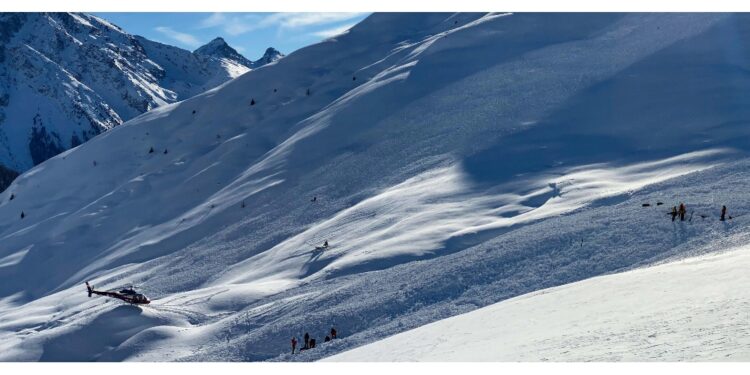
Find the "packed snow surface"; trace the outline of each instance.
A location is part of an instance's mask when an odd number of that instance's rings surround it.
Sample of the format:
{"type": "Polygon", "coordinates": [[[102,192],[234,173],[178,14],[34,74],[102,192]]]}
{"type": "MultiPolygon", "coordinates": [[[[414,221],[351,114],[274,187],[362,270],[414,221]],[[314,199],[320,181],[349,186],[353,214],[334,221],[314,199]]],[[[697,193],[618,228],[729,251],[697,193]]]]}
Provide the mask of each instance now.
{"type": "Polygon", "coordinates": [[[750,52],[727,41],[750,37],[748,14],[388,14],[373,14],[346,33],[308,47],[190,99],[158,107],[41,164],[18,177],[0,198],[0,360],[43,361],[76,360],[232,361],[315,360],[517,296],[602,275],[737,247],[748,231],[750,102],[750,52]],[[131,306],[101,297],[86,298],[86,281],[103,290],[133,285],[153,301],[146,307],[131,306]],[[289,342],[309,331],[321,346],[291,356],[289,342]],[[690,219],[672,222],[666,212],[681,202],[687,203],[690,219]],[[718,212],[725,203],[734,219],[719,223],[718,212]],[[339,339],[322,344],[324,335],[334,325],[339,339]]]}
{"type": "Polygon", "coordinates": [[[652,360],[671,361],[750,360],[750,290],[736,286],[750,284],[750,247],[745,246],[719,255],[712,254],[658,266],[605,276],[527,294],[461,315],[436,322],[326,359],[333,361],[646,361],[652,360]]]}

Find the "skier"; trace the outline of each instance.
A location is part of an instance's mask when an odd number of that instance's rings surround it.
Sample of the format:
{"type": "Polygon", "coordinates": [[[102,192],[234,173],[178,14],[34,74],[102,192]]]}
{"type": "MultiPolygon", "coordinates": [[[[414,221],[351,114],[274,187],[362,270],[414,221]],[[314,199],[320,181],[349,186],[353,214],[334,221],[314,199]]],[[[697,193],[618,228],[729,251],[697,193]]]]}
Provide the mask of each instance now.
{"type": "Polygon", "coordinates": [[[337,333],[335,329],[335,328],[332,327],[330,332],[331,336],[332,339],[336,339],[337,337],[337,333]]]}
{"type": "Polygon", "coordinates": [[[678,215],[677,211],[677,207],[675,206],[674,205],[670,213],[671,215],[672,221],[674,222],[677,215],[678,215]]]}
{"type": "Polygon", "coordinates": [[[329,336],[325,336],[324,341],[324,342],[328,342],[332,340],[331,339],[329,336]]]}
{"type": "Polygon", "coordinates": [[[328,245],[328,241],[326,240],[325,240],[323,246],[325,248],[326,248],[330,245],[328,245]]]}
{"type": "Polygon", "coordinates": [[[154,153],[154,150],[152,146],[149,151],[149,154],[154,153]]]}
{"type": "Polygon", "coordinates": [[[309,343],[310,345],[310,349],[315,348],[316,344],[316,340],[313,338],[311,338],[309,343]]]}
{"type": "Polygon", "coordinates": [[[292,337],[291,339],[292,353],[293,355],[295,352],[295,351],[297,343],[296,337],[292,337]]]}
{"type": "Polygon", "coordinates": [[[317,197],[315,195],[311,200],[311,202],[316,202],[317,201],[317,197]]]}
{"type": "Polygon", "coordinates": [[[722,206],[720,221],[725,221],[725,218],[727,209],[725,205],[722,206]]]}
{"type": "Polygon", "coordinates": [[[23,219],[25,218],[25,213],[22,211],[20,216],[22,220],[23,219]]]}
{"type": "Polygon", "coordinates": [[[253,106],[255,105],[255,100],[253,99],[255,98],[251,99],[250,105],[253,106]]]}
{"type": "Polygon", "coordinates": [[[304,336],[304,349],[309,349],[310,337],[308,333],[306,332],[304,336]]]}
{"type": "Polygon", "coordinates": [[[681,221],[684,221],[686,212],[686,208],[684,204],[682,203],[681,203],[678,210],[681,221]]]}

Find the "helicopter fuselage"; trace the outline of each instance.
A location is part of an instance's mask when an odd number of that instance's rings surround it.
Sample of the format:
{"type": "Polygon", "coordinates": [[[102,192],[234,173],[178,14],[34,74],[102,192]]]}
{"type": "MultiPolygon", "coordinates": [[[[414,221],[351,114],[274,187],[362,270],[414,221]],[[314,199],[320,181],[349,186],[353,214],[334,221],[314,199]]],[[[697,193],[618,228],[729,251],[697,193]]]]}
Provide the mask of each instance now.
{"type": "Polygon", "coordinates": [[[86,282],[87,289],[89,298],[94,294],[119,299],[125,302],[132,304],[149,304],[151,301],[144,295],[136,292],[132,289],[124,289],[118,292],[104,291],[97,291],[86,282]]]}

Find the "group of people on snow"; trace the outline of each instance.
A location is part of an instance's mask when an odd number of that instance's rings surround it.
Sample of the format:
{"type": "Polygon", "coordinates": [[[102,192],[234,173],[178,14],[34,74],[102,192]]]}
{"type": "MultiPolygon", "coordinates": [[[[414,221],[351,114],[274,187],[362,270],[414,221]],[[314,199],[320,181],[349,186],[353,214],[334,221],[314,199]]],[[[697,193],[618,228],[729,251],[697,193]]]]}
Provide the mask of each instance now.
{"type": "MultiPolygon", "coordinates": [[[[309,333],[306,332],[303,337],[304,341],[304,345],[300,348],[298,352],[305,350],[312,349],[316,347],[316,339],[310,337],[309,333]]],[[[328,342],[337,338],[337,332],[333,326],[328,335],[325,335],[324,342],[328,342]]],[[[295,354],[298,342],[296,337],[292,337],[291,340],[292,354],[295,354]]]]}
{"type": "MultiPolygon", "coordinates": [[[[679,215],[680,221],[685,221],[685,217],[687,212],[686,207],[684,203],[680,203],[679,207],[674,205],[671,210],[668,214],[670,215],[673,223],[679,215]]],[[[732,219],[732,217],[727,215],[727,208],[724,204],[722,206],[720,217],[719,221],[725,221],[727,218],[732,219]]],[[[708,216],[700,215],[704,218],[708,216]]],[[[692,213],[691,216],[692,218],[692,213]]]]}
{"type": "Polygon", "coordinates": [[[673,206],[671,211],[670,214],[672,218],[672,221],[675,221],[676,217],[679,216],[681,221],[684,221],[686,212],[686,208],[684,204],[685,203],[680,203],[679,208],[678,210],[677,206],[673,206]]]}

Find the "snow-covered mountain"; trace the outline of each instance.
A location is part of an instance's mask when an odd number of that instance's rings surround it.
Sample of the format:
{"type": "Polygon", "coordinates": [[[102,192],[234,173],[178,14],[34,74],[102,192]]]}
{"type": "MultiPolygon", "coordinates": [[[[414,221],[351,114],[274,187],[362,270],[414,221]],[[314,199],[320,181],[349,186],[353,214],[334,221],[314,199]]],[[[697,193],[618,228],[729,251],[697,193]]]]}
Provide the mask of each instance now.
{"type": "Polygon", "coordinates": [[[217,86],[259,65],[248,60],[218,39],[198,49],[195,53],[132,35],[100,18],[86,14],[70,13],[1,13],[0,19],[0,165],[16,171],[24,171],[56,154],[75,146],[142,113],[162,105],[185,99],[217,86]]]}
{"type": "Polygon", "coordinates": [[[226,43],[224,39],[219,36],[203,46],[196,49],[193,53],[197,55],[208,56],[223,59],[227,59],[231,61],[235,61],[246,67],[252,66],[253,62],[247,59],[226,43]]]}
{"type": "Polygon", "coordinates": [[[284,54],[272,47],[268,47],[265,52],[263,56],[254,62],[252,62],[251,67],[255,69],[260,67],[274,62],[284,57],[284,54]]]}
{"type": "MultiPolygon", "coordinates": [[[[737,247],[750,236],[749,149],[750,52],[735,42],[750,37],[750,16],[743,14],[404,14],[374,14],[343,34],[297,51],[268,66],[189,99],[158,107],[47,161],[20,175],[0,197],[0,306],[0,360],[315,360],[521,295],[598,276],[737,247]],[[102,297],[87,298],[85,280],[104,290],[133,284],[153,300],[147,307],[128,306],[102,297]],[[335,325],[340,338],[292,357],[288,339],[308,332],[319,341],[335,325]],[[668,207],[685,202],[690,216],[673,222],[667,215],[668,207]],[[724,203],[733,218],[720,223],[718,213],[724,203]]],[[[744,332],[724,342],[736,358],[744,358],[744,332]]],[[[746,327],[746,316],[721,316],[735,327],[746,327]]],[[[643,339],[669,344],[669,334],[643,339]]],[[[568,358],[586,359],[584,351],[568,358]]],[[[635,286],[622,292],[641,293],[635,286]]]]}

